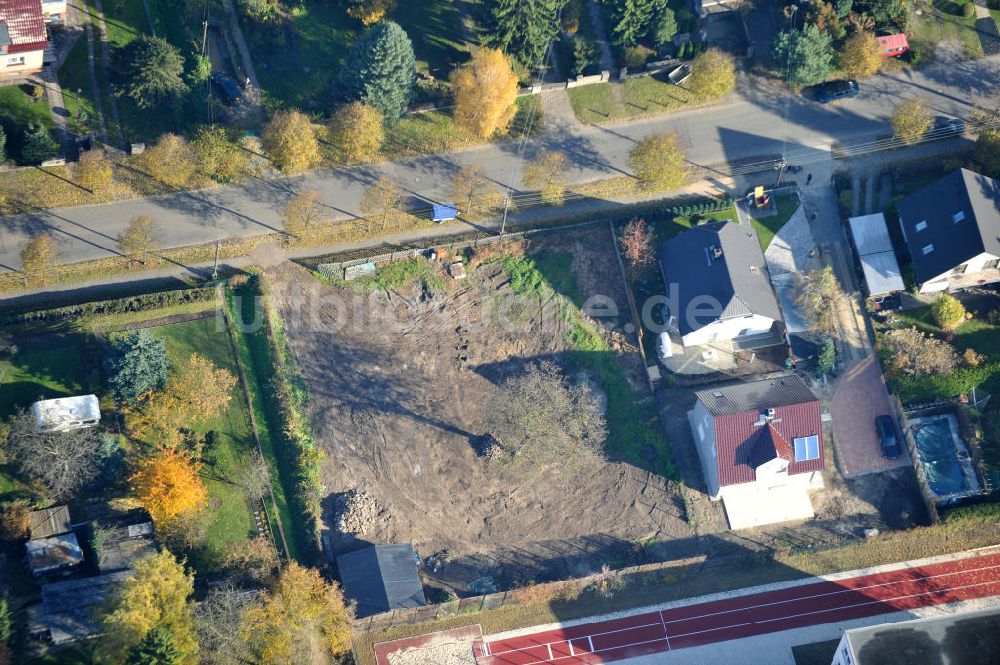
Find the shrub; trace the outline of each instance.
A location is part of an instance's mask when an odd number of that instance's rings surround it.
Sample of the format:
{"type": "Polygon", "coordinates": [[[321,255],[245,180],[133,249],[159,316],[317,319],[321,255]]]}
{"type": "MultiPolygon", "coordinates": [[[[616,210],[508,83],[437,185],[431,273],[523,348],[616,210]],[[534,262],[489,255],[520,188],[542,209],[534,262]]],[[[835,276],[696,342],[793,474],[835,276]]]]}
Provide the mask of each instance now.
{"type": "Polygon", "coordinates": [[[971,367],[965,367],[946,374],[925,374],[910,376],[903,376],[895,381],[895,386],[901,400],[905,403],[911,403],[933,401],[952,398],[970,392],[1000,370],[1000,363],[992,363],[971,367]]]}
{"type": "Polygon", "coordinates": [[[15,501],[5,504],[0,510],[0,538],[7,540],[22,540],[28,538],[30,526],[28,505],[22,501],[15,501]]]}
{"type": "Polygon", "coordinates": [[[975,8],[972,2],[968,2],[963,4],[961,8],[961,15],[968,18],[974,16],[975,12],[975,8]]]}
{"type": "Polygon", "coordinates": [[[941,328],[947,331],[953,331],[966,319],[966,309],[959,300],[949,294],[942,294],[934,303],[931,310],[932,316],[941,328]]]}
{"type": "Polygon", "coordinates": [[[817,375],[826,375],[833,369],[836,359],[836,354],[834,344],[832,338],[825,338],[817,354],[817,375]]]}

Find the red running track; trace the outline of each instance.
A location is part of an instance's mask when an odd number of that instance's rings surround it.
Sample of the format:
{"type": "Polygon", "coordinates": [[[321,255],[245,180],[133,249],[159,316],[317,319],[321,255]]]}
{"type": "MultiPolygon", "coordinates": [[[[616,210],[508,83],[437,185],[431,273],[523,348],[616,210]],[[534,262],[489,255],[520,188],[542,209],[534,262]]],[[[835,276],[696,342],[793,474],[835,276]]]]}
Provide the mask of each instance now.
{"type": "Polygon", "coordinates": [[[479,665],[530,665],[550,663],[560,665],[591,665],[825,623],[849,620],[957,601],[1000,595],[1000,553],[833,581],[823,581],[783,589],[646,613],[615,620],[596,622],[492,641],[487,637],[476,652],[479,665]]]}

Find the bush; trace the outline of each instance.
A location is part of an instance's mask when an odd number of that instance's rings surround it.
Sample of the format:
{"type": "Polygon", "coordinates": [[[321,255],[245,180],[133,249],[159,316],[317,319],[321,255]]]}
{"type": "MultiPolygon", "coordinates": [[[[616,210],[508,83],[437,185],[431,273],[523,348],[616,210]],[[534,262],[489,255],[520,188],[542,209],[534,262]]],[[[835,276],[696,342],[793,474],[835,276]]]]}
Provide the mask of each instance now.
{"type": "Polygon", "coordinates": [[[650,54],[649,50],[641,46],[633,46],[625,48],[625,55],[626,67],[630,69],[639,69],[644,66],[650,54]]]}
{"type": "Polygon", "coordinates": [[[953,331],[966,319],[966,309],[959,300],[949,294],[942,294],[932,305],[931,312],[934,319],[942,329],[949,331],[953,331]]]}
{"type": "Polygon", "coordinates": [[[47,127],[41,124],[32,123],[25,129],[21,151],[21,160],[28,164],[38,164],[50,158],[56,153],[58,146],[47,127]]]}
{"type": "Polygon", "coordinates": [[[905,375],[894,381],[895,388],[904,404],[935,401],[952,398],[970,392],[1000,370],[1000,363],[990,363],[973,367],[965,367],[946,374],[937,374],[905,375]]]}
{"type": "Polygon", "coordinates": [[[961,15],[964,17],[971,17],[975,15],[975,8],[972,2],[968,2],[961,6],[961,15]]]}
{"type": "Polygon", "coordinates": [[[0,316],[0,325],[13,325],[22,323],[55,322],[95,315],[118,314],[145,311],[189,303],[210,301],[215,299],[215,289],[211,286],[143,294],[116,299],[76,304],[45,310],[39,310],[7,314],[0,316]]]}
{"type": "Polygon", "coordinates": [[[29,513],[29,508],[26,503],[19,501],[15,501],[4,505],[0,510],[0,538],[14,541],[26,539],[28,537],[30,528],[29,513]]]}

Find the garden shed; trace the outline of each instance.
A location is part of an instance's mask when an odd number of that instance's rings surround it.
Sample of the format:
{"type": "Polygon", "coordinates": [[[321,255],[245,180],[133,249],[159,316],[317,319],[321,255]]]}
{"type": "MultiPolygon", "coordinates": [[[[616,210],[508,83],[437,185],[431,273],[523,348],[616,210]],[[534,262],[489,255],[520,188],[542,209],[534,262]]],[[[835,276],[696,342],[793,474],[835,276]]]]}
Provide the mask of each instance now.
{"type": "Polygon", "coordinates": [[[357,602],[356,617],[362,618],[387,611],[424,606],[426,601],[417,567],[419,559],[411,544],[382,544],[369,546],[337,557],[337,564],[346,597],[357,602]]]}

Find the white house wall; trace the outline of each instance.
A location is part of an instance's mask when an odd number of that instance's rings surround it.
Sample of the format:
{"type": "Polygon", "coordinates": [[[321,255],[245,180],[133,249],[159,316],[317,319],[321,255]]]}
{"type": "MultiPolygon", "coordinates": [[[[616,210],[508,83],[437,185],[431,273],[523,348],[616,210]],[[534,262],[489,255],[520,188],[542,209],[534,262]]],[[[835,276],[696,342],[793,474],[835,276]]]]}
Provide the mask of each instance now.
{"type": "MultiPolygon", "coordinates": [[[[977,279],[976,273],[981,272],[988,261],[997,260],[997,256],[985,252],[964,262],[967,266],[965,272],[960,275],[952,275],[951,270],[921,284],[919,291],[923,293],[931,293],[943,291],[949,288],[951,278],[960,278],[966,281],[973,281],[977,279]]],[[[994,273],[983,273],[981,278],[989,282],[997,281],[994,273]]],[[[958,267],[959,264],[952,268],[958,267]]]]}
{"type": "Polygon", "coordinates": [[[692,432],[696,445],[706,481],[709,496],[715,499],[720,492],[716,442],[716,432],[714,418],[699,399],[689,416],[692,432]]]}
{"type": "Polygon", "coordinates": [[[0,55],[0,80],[3,80],[23,77],[27,75],[41,72],[43,65],[43,50],[39,50],[8,54],[4,54],[0,55]],[[23,57],[24,63],[20,62],[23,57]]]}
{"type": "Polygon", "coordinates": [[[763,315],[753,315],[717,320],[704,327],[683,336],[681,341],[685,347],[700,346],[716,341],[733,339],[739,336],[742,331],[746,330],[746,335],[766,333],[772,328],[774,320],[763,315]]]}

